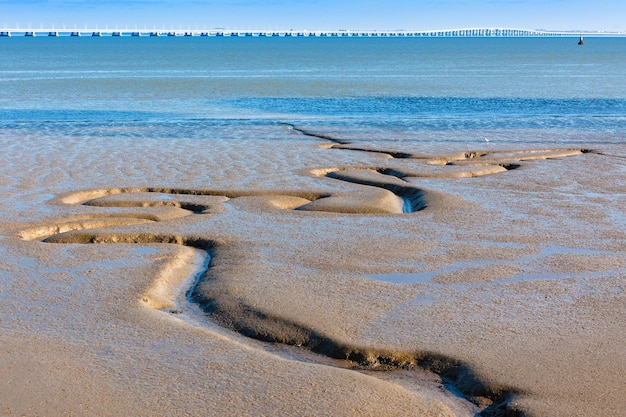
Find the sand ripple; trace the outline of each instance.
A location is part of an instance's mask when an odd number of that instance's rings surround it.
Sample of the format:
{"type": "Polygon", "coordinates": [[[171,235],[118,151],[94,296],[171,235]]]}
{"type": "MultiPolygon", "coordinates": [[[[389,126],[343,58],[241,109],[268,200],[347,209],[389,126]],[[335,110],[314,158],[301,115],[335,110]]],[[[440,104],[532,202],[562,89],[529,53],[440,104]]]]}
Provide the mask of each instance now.
{"type": "MultiPolygon", "coordinates": [[[[584,149],[554,149],[487,151],[470,151],[448,155],[426,156],[394,150],[375,149],[355,146],[350,141],[312,132],[295,126],[288,126],[295,133],[330,142],[322,147],[330,152],[343,151],[372,153],[381,156],[386,161],[401,160],[415,163],[412,168],[394,166],[388,162],[375,166],[348,166],[312,169],[306,173],[314,178],[326,178],[351,185],[352,191],[282,190],[232,190],[206,188],[130,187],[87,189],[66,193],[53,200],[53,205],[91,207],[90,214],[78,214],[41,225],[33,225],[20,230],[19,238],[59,244],[155,244],[174,244],[190,247],[207,253],[198,259],[203,265],[189,293],[189,299],[196,303],[219,324],[256,339],[298,346],[335,358],[347,360],[355,367],[364,370],[422,369],[436,373],[475,404],[483,415],[523,415],[512,404],[519,392],[513,387],[481,379],[466,362],[453,357],[430,352],[360,346],[337,339],[297,321],[260,309],[231,293],[226,296],[218,290],[211,278],[211,269],[222,262],[231,263],[229,242],[220,236],[208,237],[203,234],[155,232],[153,226],[169,224],[175,229],[177,222],[199,217],[209,218],[234,209],[273,213],[277,212],[326,213],[329,220],[338,215],[368,216],[401,215],[418,216],[420,211],[429,212],[444,211],[458,203],[457,196],[413,185],[413,180],[421,178],[453,179],[497,175],[522,166],[525,161],[571,157],[589,153],[584,149]]],[[[142,301],[154,308],[180,313],[174,298],[175,292],[169,274],[182,269],[174,264],[142,295],[142,301]]],[[[481,281],[481,269],[469,266],[464,270],[473,277],[469,281],[458,274],[439,275],[437,279],[440,283],[481,281]]],[[[135,172],[126,172],[127,176],[136,176],[135,172]]],[[[502,268],[497,268],[494,273],[501,274],[502,268]]]]}

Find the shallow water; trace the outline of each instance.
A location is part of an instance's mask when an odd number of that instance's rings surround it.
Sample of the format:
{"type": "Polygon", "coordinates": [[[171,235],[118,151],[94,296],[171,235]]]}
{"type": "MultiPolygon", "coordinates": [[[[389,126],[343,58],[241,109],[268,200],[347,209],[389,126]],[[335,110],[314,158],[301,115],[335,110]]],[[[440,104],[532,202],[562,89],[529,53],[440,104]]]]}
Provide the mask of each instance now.
{"type": "MultiPolygon", "coordinates": [[[[460,262],[451,264],[440,270],[430,272],[367,274],[368,278],[396,284],[438,284],[436,277],[441,274],[452,274],[456,272],[471,268],[479,269],[488,266],[510,264],[509,260],[498,261],[492,260],[480,260],[482,261],[460,262]]],[[[510,277],[496,280],[488,279],[483,282],[475,282],[470,285],[512,284],[532,280],[554,280],[575,278],[598,279],[615,273],[622,274],[626,273],[626,269],[621,269],[616,271],[610,270],[593,272],[586,271],[577,273],[569,272],[565,273],[533,272],[516,274],[510,277]]],[[[612,251],[602,251],[580,248],[568,248],[555,245],[543,248],[540,252],[529,256],[524,256],[514,260],[515,264],[528,264],[526,269],[531,270],[533,264],[538,264],[546,257],[562,255],[587,256],[616,255],[612,251]]],[[[460,286],[469,286],[465,282],[460,286]]],[[[499,246],[506,247],[506,243],[499,246]]],[[[450,283],[443,283],[446,287],[450,283]]]]}
{"type": "Polygon", "coordinates": [[[138,138],[152,136],[164,138],[196,137],[202,139],[233,138],[229,131],[246,131],[253,137],[265,137],[255,133],[256,127],[281,122],[304,123],[323,131],[334,131],[351,139],[367,139],[379,141],[462,143],[492,138],[500,143],[615,143],[623,140],[626,112],[626,38],[594,38],[581,48],[571,38],[467,39],[215,39],[60,38],[48,39],[6,38],[0,44],[3,59],[0,65],[0,128],[42,134],[70,134],[77,129],[86,136],[112,133],[138,138]]]}

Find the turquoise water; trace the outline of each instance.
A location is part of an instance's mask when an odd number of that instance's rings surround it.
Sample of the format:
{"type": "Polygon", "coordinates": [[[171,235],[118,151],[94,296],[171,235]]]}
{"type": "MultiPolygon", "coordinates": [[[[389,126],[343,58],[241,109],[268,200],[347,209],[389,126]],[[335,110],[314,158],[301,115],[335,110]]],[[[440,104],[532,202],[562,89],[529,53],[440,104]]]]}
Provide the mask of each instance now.
{"type": "Polygon", "coordinates": [[[211,129],[234,129],[255,135],[255,127],[286,122],[304,124],[325,131],[337,131],[354,139],[453,141],[461,137],[497,136],[505,142],[585,144],[623,143],[626,132],[626,38],[589,38],[583,47],[576,45],[577,38],[560,38],[94,38],[0,38],[0,129],[4,132],[16,129],[34,131],[45,128],[48,133],[70,134],[78,128],[97,135],[98,126],[121,126],[127,136],[194,137],[211,140],[211,129]]]}

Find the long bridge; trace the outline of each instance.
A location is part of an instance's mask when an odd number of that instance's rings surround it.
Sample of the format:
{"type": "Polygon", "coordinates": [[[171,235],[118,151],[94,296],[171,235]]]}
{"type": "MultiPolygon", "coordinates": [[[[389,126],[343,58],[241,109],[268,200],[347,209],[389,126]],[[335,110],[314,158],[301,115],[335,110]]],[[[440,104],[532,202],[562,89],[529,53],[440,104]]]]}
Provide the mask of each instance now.
{"type": "Polygon", "coordinates": [[[27,28],[5,28],[0,30],[0,37],[22,36],[29,37],[83,37],[87,36],[92,37],[192,37],[196,36],[201,37],[531,37],[596,36],[611,37],[626,36],[626,32],[594,32],[536,30],[509,28],[465,28],[438,30],[396,30],[392,31],[380,30],[336,30],[332,31],[322,30],[237,30],[215,29],[208,30],[170,29],[111,29],[91,28],[77,29],[41,28],[37,29],[27,28]]]}

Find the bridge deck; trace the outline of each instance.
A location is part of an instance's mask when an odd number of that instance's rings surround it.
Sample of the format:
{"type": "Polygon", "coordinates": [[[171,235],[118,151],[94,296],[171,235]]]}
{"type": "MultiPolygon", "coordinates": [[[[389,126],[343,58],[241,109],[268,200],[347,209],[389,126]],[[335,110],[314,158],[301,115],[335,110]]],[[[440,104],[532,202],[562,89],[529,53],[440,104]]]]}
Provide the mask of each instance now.
{"type": "MultiPolygon", "coordinates": [[[[409,31],[341,30],[336,31],[276,30],[195,30],[173,29],[169,30],[147,29],[101,29],[97,28],[73,29],[44,28],[36,29],[15,28],[11,29],[0,29],[0,37],[21,36],[33,37],[42,36],[50,37],[69,36],[110,36],[114,37],[129,36],[150,36],[154,37],[163,36],[202,36],[265,37],[302,37],[306,36],[319,37],[522,37],[561,36],[580,36],[581,32],[567,31],[550,31],[507,28],[466,28],[441,30],[409,31]]],[[[583,36],[602,36],[607,37],[626,36],[625,32],[582,32],[583,36]]]]}

